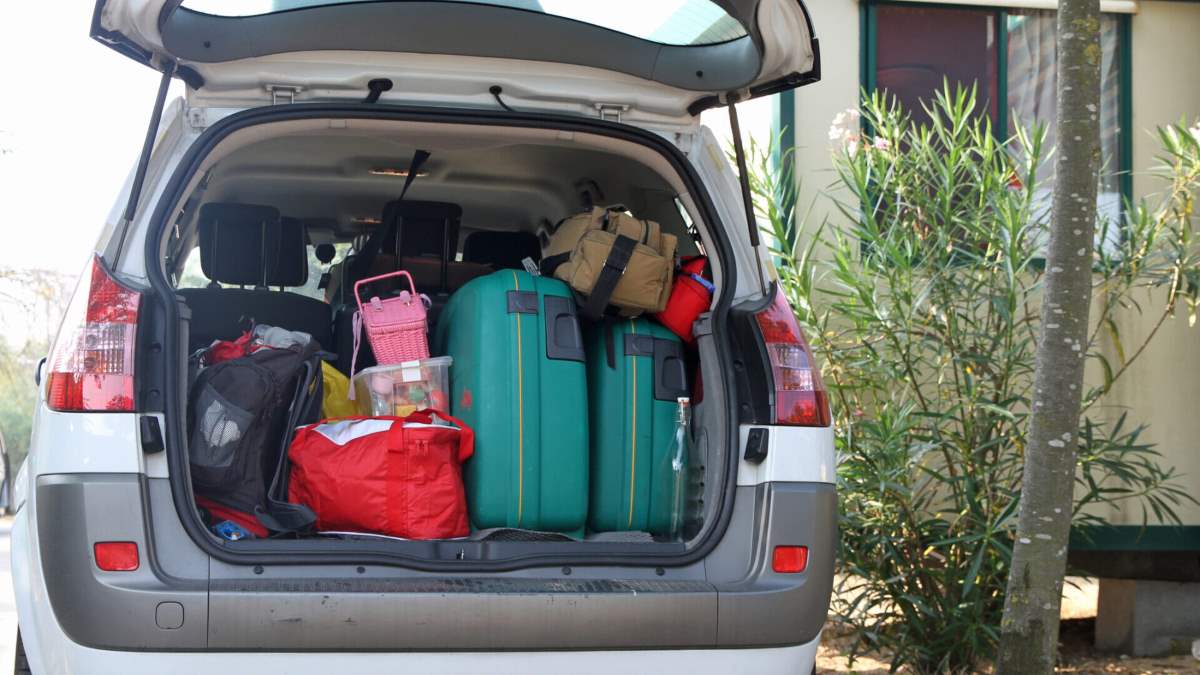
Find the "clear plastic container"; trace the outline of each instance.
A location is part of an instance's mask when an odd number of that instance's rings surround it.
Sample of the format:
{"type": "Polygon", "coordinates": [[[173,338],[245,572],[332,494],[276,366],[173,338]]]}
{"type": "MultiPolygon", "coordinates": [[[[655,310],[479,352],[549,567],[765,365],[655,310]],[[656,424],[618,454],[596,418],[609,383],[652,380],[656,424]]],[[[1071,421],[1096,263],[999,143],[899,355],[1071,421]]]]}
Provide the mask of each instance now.
{"type": "Polygon", "coordinates": [[[449,413],[449,371],[453,358],[448,356],[442,356],[390,365],[375,366],[356,373],[353,379],[356,404],[361,415],[368,416],[406,416],[416,410],[429,408],[449,413]]]}

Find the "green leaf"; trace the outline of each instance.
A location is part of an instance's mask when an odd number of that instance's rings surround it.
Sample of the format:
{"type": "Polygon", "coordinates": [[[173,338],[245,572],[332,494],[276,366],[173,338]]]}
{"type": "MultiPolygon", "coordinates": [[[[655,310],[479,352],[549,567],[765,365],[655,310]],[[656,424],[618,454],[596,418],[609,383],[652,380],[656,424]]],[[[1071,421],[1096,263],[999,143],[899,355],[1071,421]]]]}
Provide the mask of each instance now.
{"type": "Polygon", "coordinates": [[[1120,332],[1115,323],[1111,317],[1105,318],[1105,326],[1109,337],[1112,342],[1117,354],[1119,360],[1122,365],[1128,362],[1126,357],[1124,348],[1120,336],[1120,332]]]}

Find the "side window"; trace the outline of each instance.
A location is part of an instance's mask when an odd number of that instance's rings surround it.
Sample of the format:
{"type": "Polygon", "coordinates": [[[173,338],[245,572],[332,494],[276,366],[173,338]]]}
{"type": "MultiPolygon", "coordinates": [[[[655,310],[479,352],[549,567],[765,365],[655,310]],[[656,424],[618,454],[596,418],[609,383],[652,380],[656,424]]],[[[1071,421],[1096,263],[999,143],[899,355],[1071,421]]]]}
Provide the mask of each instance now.
{"type": "Polygon", "coordinates": [[[210,282],[205,276],[202,270],[200,251],[199,247],[193,247],[188,253],[177,284],[176,288],[203,288],[208,286],[210,282]]]}
{"type": "MultiPolygon", "coordinates": [[[[329,270],[331,266],[344,260],[352,246],[349,242],[335,244],[335,257],[330,265],[322,264],[315,255],[315,245],[307,245],[308,275],[307,281],[304,286],[290,288],[286,290],[324,301],[324,291],[319,286],[323,274],[329,270]]],[[[210,285],[210,280],[204,275],[201,265],[199,247],[194,247],[188,254],[177,284],[177,288],[204,288],[210,285]]],[[[229,287],[225,283],[222,287],[229,287]]]]}
{"type": "Polygon", "coordinates": [[[307,245],[308,279],[304,286],[286,289],[288,290],[303,295],[324,301],[324,289],[320,288],[320,282],[323,276],[333,265],[337,265],[345,259],[352,246],[348,241],[334,244],[336,253],[332,262],[327,265],[320,262],[317,258],[315,252],[315,246],[311,244],[307,245]]]}
{"type": "Polygon", "coordinates": [[[875,73],[875,86],[895,96],[917,123],[928,121],[921,103],[929,101],[946,79],[953,90],[956,85],[978,86],[978,98],[993,119],[997,123],[999,85],[998,76],[1000,51],[997,44],[998,18],[994,10],[932,6],[879,4],[876,9],[875,73]]]}

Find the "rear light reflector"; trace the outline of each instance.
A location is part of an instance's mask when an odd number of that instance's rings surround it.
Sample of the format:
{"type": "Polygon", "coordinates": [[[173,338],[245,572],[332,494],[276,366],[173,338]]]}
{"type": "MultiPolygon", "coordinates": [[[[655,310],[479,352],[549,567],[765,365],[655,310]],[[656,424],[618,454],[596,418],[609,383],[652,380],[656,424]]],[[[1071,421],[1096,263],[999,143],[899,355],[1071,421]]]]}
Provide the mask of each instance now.
{"type": "Polygon", "coordinates": [[[806,570],[808,558],[808,550],[806,546],[792,546],[784,545],[775,547],[772,556],[772,570],[777,573],[800,573],[806,570]]]}
{"type": "Polygon", "coordinates": [[[134,411],[133,395],[134,353],[140,293],[125,287],[115,280],[97,255],[91,261],[72,297],[48,361],[47,392],[47,405],[55,411],[134,411]]]}
{"type": "Polygon", "coordinates": [[[827,394],[811,351],[790,306],[780,290],[776,286],[772,302],[755,316],[770,364],[774,382],[774,397],[775,423],[800,426],[830,426],[830,412],[827,394]]]}
{"type": "Polygon", "coordinates": [[[99,542],[94,544],[94,552],[96,564],[99,569],[106,571],[133,571],[139,568],[139,557],[137,544],[133,542],[99,542]]]}

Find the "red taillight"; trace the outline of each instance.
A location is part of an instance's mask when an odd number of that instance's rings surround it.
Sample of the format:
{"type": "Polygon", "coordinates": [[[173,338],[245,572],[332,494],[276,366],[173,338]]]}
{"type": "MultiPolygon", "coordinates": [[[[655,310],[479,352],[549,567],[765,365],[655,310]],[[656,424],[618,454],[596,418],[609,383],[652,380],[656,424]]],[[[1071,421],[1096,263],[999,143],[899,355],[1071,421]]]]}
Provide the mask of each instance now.
{"type": "Polygon", "coordinates": [[[831,423],[827,395],[810,349],[792,310],[781,292],[777,288],[772,303],[756,315],[757,321],[770,363],[774,381],[775,399],[775,423],[802,426],[827,426],[831,423]]]}
{"type": "Polygon", "coordinates": [[[136,542],[99,542],[94,544],[94,552],[96,564],[99,569],[106,571],[133,571],[138,569],[139,565],[138,548],[136,542]]]}
{"type": "Polygon", "coordinates": [[[806,569],[808,557],[807,546],[775,546],[772,557],[772,570],[777,573],[801,573],[806,569]]]}
{"type": "Polygon", "coordinates": [[[55,411],[133,411],[134,350],[140,293],[126,288],[113,279],[97,255],[90,263],[73,295],[48,361],[47,376],[47,405],[55,411]]]}

